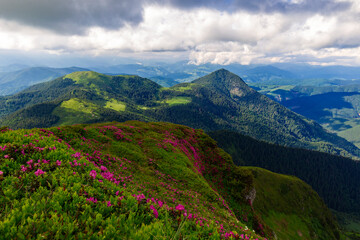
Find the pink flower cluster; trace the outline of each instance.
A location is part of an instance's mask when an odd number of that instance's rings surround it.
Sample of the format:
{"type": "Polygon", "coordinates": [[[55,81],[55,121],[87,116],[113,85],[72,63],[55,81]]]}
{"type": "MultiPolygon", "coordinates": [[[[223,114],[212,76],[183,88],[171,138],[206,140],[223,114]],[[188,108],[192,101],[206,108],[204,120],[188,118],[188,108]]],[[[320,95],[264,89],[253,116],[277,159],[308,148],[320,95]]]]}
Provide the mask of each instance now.
{"type": "Polygon", "coordinates": [[[70,156],[80,159],[82,156],[80,152],[76,152],[76,153],[70,156]]]}
{"type": "Polygon", "coordinates": [[[142,199],[146,199],[145,198],[144,194],[140,194],[138,195],[132,195],[138,200],[136,201],[141,201],[142,199]]]}
{"type": "Polygon", "coordinates": [[[45,174],[46,172],[40,169],[37,170],[37,172],[36,170],[34,174],[37,176],[45,174]]]}
{"type": "Polygon", "coordinates": [[[154,217],[157,218],[158,218],[159,215],[157,209],[152,205],[151,204],[150,208],[153,212],[154,217]]]}
{"type": "Polygon", "coordinates": [[[98,201],[96,198],[92,197],[85,199],[90,202],[97,203],[98,201]]]}
{"type": "Polygon", "coordinates": [[[179,211],[181,211],[185,210],[185,207],[182,205],[180,204],[176,206],[175,209],[179,211]]]}
{"type": "Polygon", "coordinates": [[[94,179],[96,178],[97,172],[95,170],[91,170],[89,175],[94,179]]]}

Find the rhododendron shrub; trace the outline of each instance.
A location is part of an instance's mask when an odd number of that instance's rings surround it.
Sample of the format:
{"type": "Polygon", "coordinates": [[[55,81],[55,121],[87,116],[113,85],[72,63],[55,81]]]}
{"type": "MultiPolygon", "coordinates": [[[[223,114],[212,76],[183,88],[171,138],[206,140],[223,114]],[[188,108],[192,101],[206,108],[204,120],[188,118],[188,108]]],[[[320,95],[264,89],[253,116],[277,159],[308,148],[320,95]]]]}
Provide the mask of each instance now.
{"type": "MultiPolygon", "coordinates": [[[[194,239],[261,239],[253,231],[245,228],[231,208],[231,196],[220,196],[220,189],[226,189],[230,180],[225,176],[229,167],[229,161],[210,139],[200,131],[173,124],[132,122],[119,124],[78,125],[45,129],[19,130],[15,131],[7,130],[0,133],[0,236],[5,239],[30,239],[34,238],[55,239],[177,239],[181,238],[194,239]]],[[[247,185],[232,184],[247,192],[247,185]]],[[[240,203],[251,208],[248,204],[240,203]]]]}

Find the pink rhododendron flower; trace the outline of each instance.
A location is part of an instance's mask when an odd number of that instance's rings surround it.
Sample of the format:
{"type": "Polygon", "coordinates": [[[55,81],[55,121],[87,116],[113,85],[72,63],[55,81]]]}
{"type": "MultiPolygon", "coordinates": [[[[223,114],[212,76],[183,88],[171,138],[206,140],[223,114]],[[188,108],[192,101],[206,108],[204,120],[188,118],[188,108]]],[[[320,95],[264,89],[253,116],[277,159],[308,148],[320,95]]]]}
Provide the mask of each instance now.
{"type": "Polygon", "coordinates": [[[97,172],[95,170],[91,170],[93,171],[90,171],[89,175],[94,179],[96,178],[97,172]]]}
{"type": "Polygon", "coordinates": [[[38,169],[37,172],[36,170],[34,174],[37,176],[47,173],[43,171],[44,170],[38,169]]]}
{"type": "Polygon", "coordinates": [[[181,211],[185,210],[185,207],[182,205],[180,204],[176,206],[175,209],[181,211]]]}
{"type": "Polygon", "coordinates": [[[80,152],[77,152],[71,156],[79,159],[82,157],[80,152]]]}
{"type": "Polygon", "coordinates": [[[4,172],[0,171],[0,175],[3,175],[3,173],[4,172]]]}
{"type": "Polygon", "coordinates": [[[97,203],[97,199],[93,197],[88,198],[86,200],[90,202],[97,203]]]}
{"type": "Polygon", "coordinates": [[[161,208],[163,205],[163,203],[160,199],[158,202],[159,207],[161,208]]]}
{"type": "Polygon", "coordinates": [[[4,159],[5,157],[6,159],[9,158],[9,155],[4,155],[4,159]]]}
{"type": "Polygon", "coordinates": [[[56,162],[57,167],[58,166],[60,166],[62,162],[58,160],[56,162]]]}
{"type": "Polygon", "coordinates": [[[159,216],[157,209],[152,205],[151,204],[150,208],[153,212],[154,217],[157,218],[158,218],[158,214],[159,216]]]}
{"type": "Polygon", "coordinates": [[[117,191],[116,194],[117,197],[119,195],[119,191],[117,191]]]}
{"type": "Polygon", "coordinates": [[[144,194],[141,194],[137,195],[132,195],[139,201],[143,200],[141,199],[145,199],[145,198],[144,194]]]}
{"type": "Polygon", "coordinates": [[[108,201],[107,204],[108,207],[111,207],[112,206],[111,201],[108,201]]]}

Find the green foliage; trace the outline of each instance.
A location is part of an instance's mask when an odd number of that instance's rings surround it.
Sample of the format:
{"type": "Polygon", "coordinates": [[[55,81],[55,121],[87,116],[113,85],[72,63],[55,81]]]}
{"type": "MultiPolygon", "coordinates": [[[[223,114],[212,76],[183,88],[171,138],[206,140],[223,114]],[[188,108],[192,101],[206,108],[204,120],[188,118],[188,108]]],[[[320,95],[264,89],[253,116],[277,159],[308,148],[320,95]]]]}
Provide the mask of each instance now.
{"type": "MultiPolygon", "coordinates": [[[[289,148],[263,142],[254,139],[234,132],[226,131],[209,132],[210,136],[214,138],[224,150],[231,154],[235,164],[239,166],[258,166],[279,173],[293,175],[298,177],[311,185],[324,200],[329,207],[338,211],[356,214],[360,211],[360,206],[359,202],[360,198],[359,192],[360,170],[359,162],[350,159],[324,153],[294,148],[289,148]]],[[[291,189],[295,189],[292,187],[281,186],[282,192],[287,193],[291,189]]],[[[281,203],[282,199],[276,199],[276,201],[282,209],[287,209],[281,203]]],[[[262,182],[274,183],[275,177],[262,182]]],[[[265,186],[266,193],[270,193],[269,189],[265,186]]],[[[272,197],[265,201],[271,203],[272,197]]],[[[270,226],[274,227],[273,223],[269,223],[270,226]]],[[[341,221],[343,226],[345,221],[341,221]]]]}
{"type": "Polygon", "coordinates": [[[0,97],[0,117],[4,116],[17,111],[26,107],[29,107],[37,104],[49,102],[53,101],[56,99],[68,99],[69,95],[76,87],[74,85],[72,80],[66,79],[58,79],[53,81],[35,85],[17,94],[11,96],[5,97],[0,97]]]}
{"type": "Polygon", "coordinates": [[[191,98],[189,97],[173,97],[175,98],[167,99],[165,102],[171,106],[176,105],[182,104],[186,104],[191,102],[191,98]]]}
{"type": "Polygon", "coordinates": [[[333,211],[342,229],[342,232],[351,239],[359,239],[360,237],[360,217],[356,214],[346,213],[335,211],[333,211]]]}
{"type": "Polygon", "coordinates": [[[213,140],[200,131],[177,125],[164,123],[151,123],[147,124],[133,121],[119,124],[78,125],[47,129],[20,130],[14,131],[4,128],[0,134],[0,235],[6,239],[30,239],[34,238],[61,239],[222,239],[234,236],[246,235],[251,239],[263,239],[237,220],[226,202],[237,202],[238,206],[248,206],[241,195],[229,194],[222,197],[217,190],[224,188],[241,190],[251,187],[251,173],[237,169],[232,173],[233,166],[230,157],[216,146],[213,140]],[[238,181],[248,177],[250,181],[238,181]],[[234,178],[239,179],[233,184],[234,178]]]}
{"type": "Polygon", "coordinates": [[[105,108],[109,108],[114,110],[117,111],[125,111],[126,108],[126,104],[120,101],[114,100],[116,99],[111,99],[106,103],[105,108]]]}
{"type": "Polygon", "coordinates": [[[339,239],[340,234],[338,229],[338,225],[331,213],[315,191],[311,187],[295,177],[276,174],[263,169],[253,167],[249,167],[255,177],[255,186],[257,196],[254,201],[254,208],[258,210],[264,218],[264,222],[268,224],[275,232],[279,239],[302,239],[306,238],[311,239],[339,239]],[[269,213],[268,209],[272,209],[269,213]]]}

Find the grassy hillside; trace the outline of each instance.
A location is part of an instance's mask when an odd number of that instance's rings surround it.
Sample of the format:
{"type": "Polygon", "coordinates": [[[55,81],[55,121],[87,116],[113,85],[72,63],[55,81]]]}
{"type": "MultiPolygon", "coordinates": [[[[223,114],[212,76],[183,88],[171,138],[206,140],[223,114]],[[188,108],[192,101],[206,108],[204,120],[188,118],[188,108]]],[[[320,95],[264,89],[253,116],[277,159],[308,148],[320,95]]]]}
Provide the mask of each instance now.
{"type": "MultiPolygon", "coordinates": [[[[257,190],[257,196],[254,201],[253,205],[261,214],[265,222],[270,228],[274,230],[278,239],[290,239],[294,240],[324,238],[328,233],[320,226],[329,226],[336,229],[337,225],[330,226],[334,223],[329,219],[333,219],[329,212],[324,213],[322,209],[326,206],[322,201],[317,201],[318,197],[313,191],[311,187],[295,177],[276,174],[264,169],[252,167],[246,167],[243,169],[250,169],[255,179],[254,185],[257,190]],[[320,214],[323,218],[317,218],[320,214]],[[307,228],[310,231],[302,231],[307,228]]],[[[334,236],[328,236],[329,238],[339,238],[336,232],[334,236]]]]}
{"type": "Polygon", "coordinates": [[[329,207],[338,211],[353,213],[360,213],[360,162],[350,159],[319,152],[301,149],[284,147],[260,141],[254,139],[234,132],[226,131],[218,131],[209,133],[211,137],[215,139],[223,149],[231,155],[236,165],[241,166],[255,166],[264,168],[279,173],[293,175],[298,177],[312,186],[325,201],[329,207]]]}
{"type": "Polygon", "coordinates": [[[360,150],[345,140],[333,134],[327,132],[315,122],[298,115],[250,88],[237,76],[223,69],[222,69],[190,83],[180,84],[170,88],[163,88],[159,85],[149,80],[135,76],[112,76],[91,72],[76,72],[65,76],[52,82],[35,86],[21,93],[8,97],[0,98],[0,111],[3,117],[0,121],[0,125],[7,125],[14,128],[46,127],[79,123],[89,123],[109,121],[141,120],[146,121],[166,121],[203,129],[207,131],[225,129],[233,130],[263,140],[284,145],[315,149],[335,154],[347,156],[360,156],[360,150]]]}
{"type": "Polygon", "coordinates": [[[46,129],[18,130],[14,131],[3,128],[0,135],[0,234],[8,239],[51,238],[78,239],[91,237],[95,239],[113,238],[126,239],[226,239],[232,236],[238,239],[263,239],[259,235],[269,238],[292,239],[338,239],[339,235],[337,224],[329,211],[315,192],[307,185],[297,178],[280,175],[256,168],[242,168],[234,166],[229,155],[217,147],[214,141],[200,130],[167,123],[145,123],[133,121],[121,123],[66,126],[46,129]]]}

